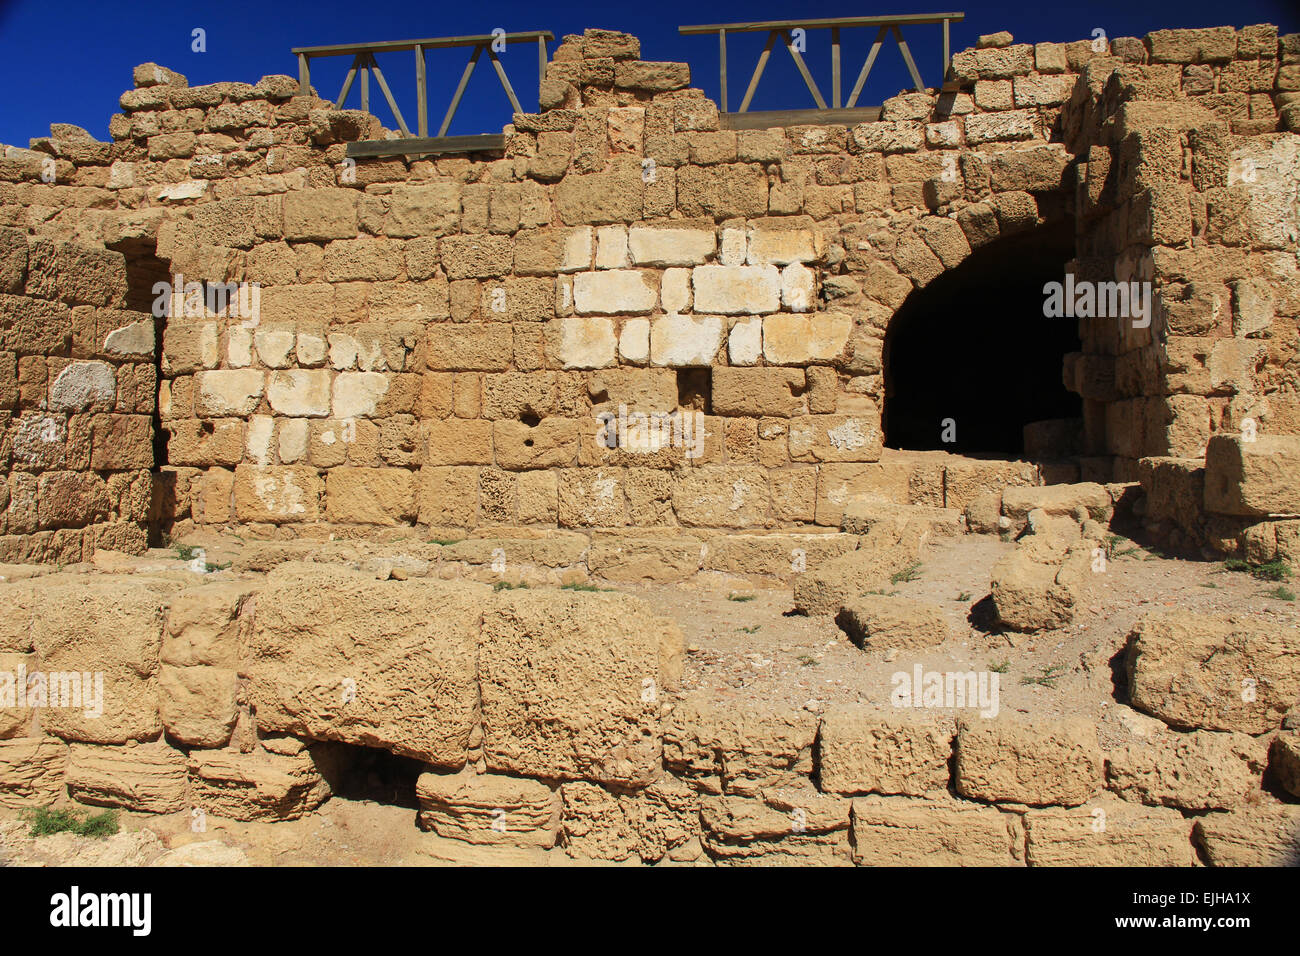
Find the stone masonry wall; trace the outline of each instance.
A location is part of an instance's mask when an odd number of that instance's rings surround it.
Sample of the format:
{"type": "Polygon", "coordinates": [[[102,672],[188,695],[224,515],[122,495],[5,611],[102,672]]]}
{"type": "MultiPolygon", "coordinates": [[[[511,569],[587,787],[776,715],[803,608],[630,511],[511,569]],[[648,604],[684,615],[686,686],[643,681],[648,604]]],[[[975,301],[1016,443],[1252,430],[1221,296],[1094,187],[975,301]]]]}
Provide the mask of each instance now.
{"type": "Polygon", "coordinates": [[[1104,749],[1089,718],[968,717],[868,703],[834,705],[823,712],[677,693],[684,652],[681,630],[632,596],[543,590],[494,593],[487,585],[422,578],[386,580],[336,564],[287,562],[262,577],[244,576],[196,586],[173,572],[102,575],[55,573],[0,586],[6,608],[0,646],[7,668],[50,675],[50,694],[69,676],[103,677],[96,695],[0,708],[0,806],[23,808],[72,800],[140,812],[267,822],[301,817],[331,797],[349,756],[341,745],[387,750],[419,762],[418,825],[443,837],[481,846],[556,847],[579,859],[809,865],[1294,865],[1300,805],[1264,798],[1265,774],[1292,795],[1300,794],[1300,739],[1286,715],[1300,690],[1300,673],[1286,632],[1245,618],[1154,611],[1137,623],[1122,658],[1142,738],[1104,749]],[[1238,691],[1242,672],[1260,678],[1257,698],[1238,691]]]}
{"type": "Polygon", "coordinates": [[[128,284],[124,256],[106,249],[28,236],[20,228],[0,227],[0,506],[0,563],[78,562],[100,549],[137,553],[144,550],[152,489],[156,384],[154,317],[122,308],[128,284]]]}
{"type": "Polygon", "coordinates": [[[1296,128],[1297,40],[1265,27],[1153,33],[1143,40],[997,46],[958,53],[952,67],[962,91],[887,99],[880,123],[722,131],[716,106],[690,85],[685,64],[642,62],[636,38],[598,30],[557,47],[541,92],[542,113],[515,115],[503,157],[345,160],[346,141],[390,136],[373,117],[300,94],[290,77],[195,87],[164,67],[141,66],[110,127],[115,141],[74,150],[65,130],[4,162],[0,204],[6,222],[50,239],[154,253],[187,282],[260,284],[259,318],[172,314],[162,346],[159,411],[168,442],[155,519],[306,533],[313,525],[784,528],[835,523],[846,492],[954,506],[926,468],[881,460],[882,342],[892,314],[910,294],[997,237],[1076,217],[1080,279],[1151,278],[1160,298],[1149,330],[1107,320],[1082,321],[1084,352],[1066,359],[1064,381],[1085,397],[1086,452],[1074,474],[1101,481],[1134,479],[1145,455],[1195,455],[1209,435],[1234,429],[1249,412],[1265,430],[1294,434],[1287,360],[1298,308],[1293,160],[1296,128]],[[703,432],[690,454],[668,434],[610,449],[600,414],[702,412],[703,432]],[[56,183],[38,179],[43,155],[59,157],[56,183]],[[1228,180],[1249,159],[1251,183],[1228,180]]]}

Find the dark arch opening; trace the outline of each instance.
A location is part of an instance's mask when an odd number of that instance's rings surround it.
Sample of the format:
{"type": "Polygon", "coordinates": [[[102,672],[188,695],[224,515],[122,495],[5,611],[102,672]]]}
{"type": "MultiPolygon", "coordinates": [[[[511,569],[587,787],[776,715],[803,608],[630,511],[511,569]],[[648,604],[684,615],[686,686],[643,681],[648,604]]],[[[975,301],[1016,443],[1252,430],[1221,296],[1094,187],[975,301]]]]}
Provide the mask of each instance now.
{"type": "Polygon", "coordinates": [[[981,452],[1018,455],[1024,452],[1024,425],[1050,419],[1076,419],[1082,415],[1081,397],[1068,391],[1062,383],[1062,356],[1081,349],[1075,319],[1049,319],[1043,316],[1044,283],[1061,280],[1074,253],[1073,222],[1067,220],[994,241],[972,253],[965,261],[909,295],[890,322],[883,345],[884,389],[883,428],[887,447],[911,450],[943,450],[965,454],[981,452]]]}

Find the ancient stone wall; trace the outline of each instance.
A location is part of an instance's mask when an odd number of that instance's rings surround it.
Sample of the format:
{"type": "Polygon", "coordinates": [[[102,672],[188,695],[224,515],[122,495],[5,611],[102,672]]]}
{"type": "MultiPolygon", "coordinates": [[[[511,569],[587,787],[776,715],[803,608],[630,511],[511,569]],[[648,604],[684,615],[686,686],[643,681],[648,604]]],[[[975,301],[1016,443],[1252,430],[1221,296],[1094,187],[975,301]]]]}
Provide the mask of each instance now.
{"type": "Polygon", "coordinates": [[[139,553],[146,545],[145,525],[151,502],[157,384],[153,316],[124,309],[128,280],[124,256],[108,250],[26,235],[23,230],[0,226],[0,469],[0,562],[79,562],[99,549],[139,553]]]}
{"type": "Polygon", "coordinates": [[[419,825],[439,835],[481,846],[556,847],[579,859],[835,865],[1224,865],[1293,863],[1300,806],[1254,799],[1266,768],[1290,794],[1300,794],[1297,734],[1276,731],[1300,690],[1296,658],[1269,623],[1168,612],[1151,613],[1135,627],[1123,658],[1134,706],[1157,717],[1138,742],[1104,750],[1092,720],[952,715],[873,704],[837,705],[825,711],[675,695],[684,653],[681,631],[631,596],[541,590],[493,592],[487,585],[426,579],[384,580],[334,564],[288,562],[266,574],[191,586],[174,573],[98,576],[55,574],[0,586],[8,613],[0,637],[5,667],[47,676],[49,697],[5,700],[0,715],[0,806],[32,807],[62,800],[161,814],[181,812],[242,820],[291,820],[320,806],[340,783],[348,745],[385,750],[418,761],[419,825]],[[1259,694],[1248,701],[1235,689],[1244,671],[1259,677],[1259,694]],[[1222,651],[1191,685],[1182,675],[1215,647],[1222,651]],[[76,706],[59,693],[85,672],[76,706]]]}
{"type": "Polygon", "coordinates": [[[118,250],[138,273],[159,262],[181,283],[258,285],[258,315],[213,314],[201,293],[197,313],[181,287],[165,324],[158,409],[167,440],[151,512],[157,524],[248,525],[298,535],[318,526],[767,529],[836,524],[850,495],[966,508],[970,495],[948,489],[948,465],[882,456],[883,338],[893,314],[910,295],[997,238],[1075,220],[1080,281],[1149,280],[1156,288],[1150,323],[1080,318],[1084,350],[1065,359],[1064,381],[1085,398],[1084,443],[1035,441],[1037,453],[1073,460],[1032,480],[1136,480],[1143,456],[1197,456],[1211,434],[1234,433],[1248,417],[1267,433],[1295,433],[1287,358],[1297,316],[1295,152],[1296,87],[1297,40],[1263,27],[1151,33],[1147,38],[992,46],[955,55],[956,93],[900,95],[885,102],[881,122],[729,132],[682,64],[642,62],[636,38],[597,30],[556,48],[541,94],[542,113],[515,115],[502,156],[346,160],[345,142],[388,136],[375,118],[302,95],[289,77],[195,87],[164,67],[142,66],[111,125],[113,144],[92,143],[66,128],[1,162],[4,220],[39,238],[118,250]],[[54,157],[55,182],[40,178],[54,157]]]}

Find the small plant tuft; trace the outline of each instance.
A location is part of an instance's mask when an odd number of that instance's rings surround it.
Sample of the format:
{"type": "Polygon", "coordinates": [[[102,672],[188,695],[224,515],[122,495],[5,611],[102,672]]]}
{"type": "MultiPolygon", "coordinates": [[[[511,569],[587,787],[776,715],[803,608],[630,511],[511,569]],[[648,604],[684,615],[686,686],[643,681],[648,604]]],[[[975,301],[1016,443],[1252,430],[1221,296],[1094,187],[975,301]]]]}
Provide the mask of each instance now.
{"type": "Polygon", "coordinates": [[[891,583],[895,584],[917,580],[920,576],[920,573],[923,566],[921,562],[913,562],[911,565],[891,575],[891,583]]]}
{"type": "Polygon", "coordinates": [[[1041,668],[1039,675],[1025,676],[1020,679],[1020,685],[1039,685],[1054,688],[1057,682],[1064,674],[1064,665],[1048,665],[1041,668]]]}
{"type": "Polygon", "coordinates": [[[43,836],[67,831],[85,837],[105,837],[116,834],[120,829],[116,812],[110,809],[95,815],[89,815],[84,811],[72,808],[48,808],[42,807],[26,812],[25,817],[30,824],[30,836],[43,836]]]}

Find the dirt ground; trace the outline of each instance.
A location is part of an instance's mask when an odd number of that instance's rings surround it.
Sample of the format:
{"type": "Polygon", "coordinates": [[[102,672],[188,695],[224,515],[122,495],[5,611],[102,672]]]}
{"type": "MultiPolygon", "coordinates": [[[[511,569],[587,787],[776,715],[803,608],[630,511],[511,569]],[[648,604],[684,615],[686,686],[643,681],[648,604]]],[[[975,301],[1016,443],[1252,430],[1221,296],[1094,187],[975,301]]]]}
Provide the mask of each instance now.
{"type": "MultiPolygon", "coordinates": [[[[921,665],[924,671],[993,671],[999,675],[999,710],[1031,719],[1081,716],[1096,720],[1103,748],[1115,748],[1164,726],[1116,701],[1116,658],[1133,624],[1148,611],[1170,608],[1211,613],[1234,612],[1275,620],[1279,627],[1294,627],[1300,619],[1300,604],[1268,594],[1277,586],[1224,568],[1222,563],[1167,558],[1120,540],[1104,572],[1093,575],[1070,626],[1029,636],[992,631],[983,609],[994,563],[1015,546],[994,536],[966,535],[931,544],[913,578],[892,584],[885,592],[942,605],[950,620],[949,638],[940,646],[923,650],[859,649],[830,618],[794,614],[791,588],[754,588],[736,577],[701,575],[686,584],[623,587],[681,625],[687,650],[682,686],[666,702],[699,696],[756,706],[787,705],[819,712],[836,703],[858,703],[889,709],[893,674],[921,665]]],[[[419,831],[413,807],[336,796],[316,812],[294,822],[246,824],[209,817],[196,833],[189,815],[119,814],[123,832],[107,841],[60,835],[33,839],[16,811],[0,809],[0,865],[245,863],[253,865],[394,865],[519,864],[569,865],[563,850],[549,851],[475,847],[419,831]]],[[[139,568],[181,564],[160,550],[137,563],[139,568]]]]}

